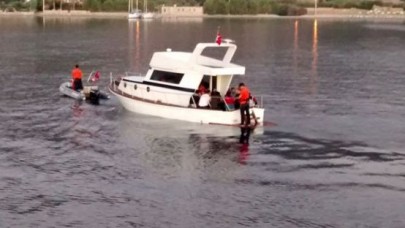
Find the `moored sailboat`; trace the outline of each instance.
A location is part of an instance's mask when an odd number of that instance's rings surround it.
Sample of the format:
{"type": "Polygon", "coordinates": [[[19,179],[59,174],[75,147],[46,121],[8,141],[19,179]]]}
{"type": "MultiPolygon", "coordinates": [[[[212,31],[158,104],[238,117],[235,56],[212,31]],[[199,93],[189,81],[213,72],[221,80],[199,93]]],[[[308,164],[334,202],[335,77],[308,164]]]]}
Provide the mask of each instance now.
{"type": "Polygon", "coordinates": [[[141,18],[142,14],[142,13],[138,8],[138,0],[136,0],[136,7],[137,8],[133,9],[133,0],[129,0],[128,5],[128,19],[137,19],[141,18]]]}
{"type": "Polygon", "coordinates": [[[144,0],[144,12],[141,17],[144,19],[152,19],[154,17],[154,13],[150,12],[148,12],[147,4],[147,0],[144,0]]]}

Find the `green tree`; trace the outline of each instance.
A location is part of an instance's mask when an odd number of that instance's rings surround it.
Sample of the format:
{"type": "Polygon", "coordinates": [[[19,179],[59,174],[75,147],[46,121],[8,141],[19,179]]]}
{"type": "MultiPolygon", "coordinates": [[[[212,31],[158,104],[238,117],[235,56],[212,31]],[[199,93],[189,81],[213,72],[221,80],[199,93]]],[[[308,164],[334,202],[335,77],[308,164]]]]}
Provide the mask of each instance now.
{"type": "Polygon", "coordinates": [[[274,1],[270,0],[259,0],[258,3],[258,13],[263,14],[268,14],[272,13],[272,8],[274,7],[271,7],[275,4],[274,1]]]}
{"type": "Polygon", "coordinates": [[[247,8],[248,14],[258,14],[259,10],[259,0],[249,0],[251,1],[247,1],[247,8]]]}
{"type": "Polygon", "coordinates": [[[204,12],[208,14],[227,14],[228,10],[227,9],[227,1],[225,0],[206,0],[203,7],[204,7],[204,12]]]}
{"type": "Polygon", "coordinates": [[[86,0],[84,3],[84,9],[94,12],[101,11],[101,5],[102,3],[98,0],[86,0]]]}
{"type": "Polygon", "coordinates": [[[229,10],[230,14],[246,14],[248,12],[247,9],[247,1],[245,0],[232,0],[230,1],[229,10]]]}

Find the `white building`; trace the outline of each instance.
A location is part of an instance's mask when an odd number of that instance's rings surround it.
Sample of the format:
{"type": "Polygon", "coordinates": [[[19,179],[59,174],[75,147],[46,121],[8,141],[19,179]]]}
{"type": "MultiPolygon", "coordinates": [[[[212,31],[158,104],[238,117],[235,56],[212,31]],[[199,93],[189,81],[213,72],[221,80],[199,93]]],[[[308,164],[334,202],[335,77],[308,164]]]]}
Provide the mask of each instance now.
{"type": "Polygon", "coordinates": [[[203,16],[203,7],[197,6],[184,6],[178,7],[177,5],[171,6],[165,6],[163,5],[161,9],[161,14],[162,16],[173,17],[183,17],[181,16],[188,17],[196,17],[203,16]]]}

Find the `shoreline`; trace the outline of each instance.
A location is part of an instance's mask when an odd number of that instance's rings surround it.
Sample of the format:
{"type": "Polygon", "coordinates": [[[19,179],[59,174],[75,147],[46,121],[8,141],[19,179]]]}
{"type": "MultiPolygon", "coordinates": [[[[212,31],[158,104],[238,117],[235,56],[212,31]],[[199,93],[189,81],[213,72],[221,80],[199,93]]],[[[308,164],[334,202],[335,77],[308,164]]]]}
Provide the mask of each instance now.
{"type": "MultiPolygon", "coordinates": [[[[389,19],[400,19],[405,20],[405,15],[395,15],[365,14],[345,14],[340,14],[308,14],[300,16],[281,16],[273,14],[242,15],[209,15],[205,14],[200,16],[163,16],[159,14],[156,18],[174,19],[178,18],[183,19],[190,18],[219,18],[252,19],[256,18],[271,19],[380,19],[384,20],[389,19]]],[[[29,17],[64,18],[73,18],[71,17],[80,18],[117,18],[126,19],[129,13],[125,12],[101,12],[79,11],[64,11],[54,10],[56,11],[34,12],[0,12],[0,18],[5,17],[29,17]]]]}

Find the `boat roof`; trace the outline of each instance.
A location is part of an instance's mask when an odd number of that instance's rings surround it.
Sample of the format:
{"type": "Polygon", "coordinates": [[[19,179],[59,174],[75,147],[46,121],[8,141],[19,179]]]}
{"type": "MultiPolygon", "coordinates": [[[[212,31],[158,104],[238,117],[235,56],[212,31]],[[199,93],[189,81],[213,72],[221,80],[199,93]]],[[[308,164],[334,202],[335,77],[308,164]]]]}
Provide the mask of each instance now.
{"type": "Polygon", "coordinates": [[[204,75],[214,75],[218,76],[225,75],[245,75],[245,67],[230,62],[237,48],[235,44],[230,43],[226,43],[219,45],[216,43],[198,43],[193,52],[173,52],[168,48],[166,52],[155,52],[150,63],[150,67],[161,70],[173,72],[190,72],[188,71],[198,72],[204,75]],[[218,59],[202,55],[203,51],[208,48],[223,48],[226,47],[226,52],[222,59],[218,59]]]}

